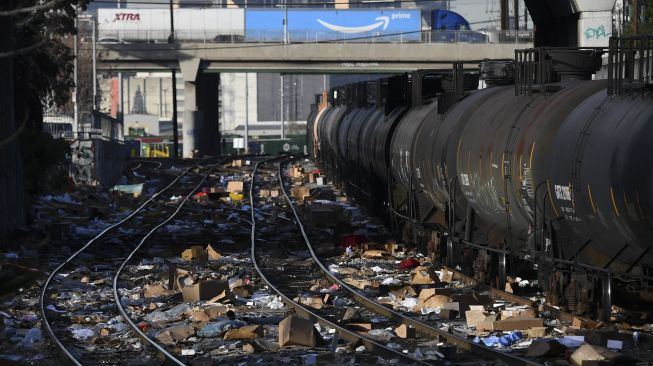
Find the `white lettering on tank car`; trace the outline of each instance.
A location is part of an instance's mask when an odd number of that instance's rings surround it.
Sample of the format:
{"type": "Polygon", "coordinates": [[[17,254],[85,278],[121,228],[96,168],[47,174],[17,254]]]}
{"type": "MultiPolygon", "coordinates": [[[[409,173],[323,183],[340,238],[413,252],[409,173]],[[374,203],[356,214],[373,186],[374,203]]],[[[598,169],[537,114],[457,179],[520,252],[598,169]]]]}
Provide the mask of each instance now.
{"type": "Polygon", "coordinates": [[[464,186],[468,186],[470,185],[469,178],[467,174],[461,173],[460,178],[461,176],[461,182],[464,186]]]}
{"type": "Polygon", "coordinates": [[[560,200],[572,201],[571,195],[571,191],[569,186],[556,185],[554,186],[556,198],[560,200]]]}

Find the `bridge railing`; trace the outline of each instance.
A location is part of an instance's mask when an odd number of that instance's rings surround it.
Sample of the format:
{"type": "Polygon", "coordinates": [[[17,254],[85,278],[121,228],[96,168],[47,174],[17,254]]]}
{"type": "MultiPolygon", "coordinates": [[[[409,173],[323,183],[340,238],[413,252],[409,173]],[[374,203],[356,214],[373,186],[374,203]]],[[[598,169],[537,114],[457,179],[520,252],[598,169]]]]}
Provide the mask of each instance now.
{"type": "MultiPolygon", "coordinates": [[[[533,31],[471,31],[431,30],[396,33],[388,33],[374,32],[351,34],[336,32],[319,32],[308,30],[294,30],[288,32],[287,36],[290,43],[504,43],[528,44],[533,42],[533,31]]],[[[176,42],[184,43],[188,42],[199,43],[284,43],[284,31],[274,30],[267,30],[251,31],[244,33],[225,32],[221,33],[201,31],[176,30],[174,38],[176,42]]],[[[167,43],[171,32],[165,29],[158,30],[152,29],[150,30],[140,30],[98,31],[97,42],[106,44],[119,43],[167,43]]]]}

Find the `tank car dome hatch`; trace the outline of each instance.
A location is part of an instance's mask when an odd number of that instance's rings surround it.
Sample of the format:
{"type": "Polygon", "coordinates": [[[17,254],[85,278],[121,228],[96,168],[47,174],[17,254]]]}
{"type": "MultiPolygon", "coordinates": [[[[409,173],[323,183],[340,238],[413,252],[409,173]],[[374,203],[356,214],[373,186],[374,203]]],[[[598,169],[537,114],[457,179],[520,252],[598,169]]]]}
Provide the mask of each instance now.
{"type": "Polygon", "coordinates": [[[550,61],[551,66],[551,70],[555,73],[554,78],[560,81],[567,80],[591,80],[593,74],[600,70],[602,66],[602,58],[603,52],[598,50],[576,50],[554,49],[544,49],[543,57],[545,61],[550,61]]]}
{"type": "Polygon", "coordinates": [[[510,85],[515,83],[515,64],[514,60],[494,60],[486,59],[481,62],[479,78],[485,81],[486,85],[491,86],[510,85]]]}

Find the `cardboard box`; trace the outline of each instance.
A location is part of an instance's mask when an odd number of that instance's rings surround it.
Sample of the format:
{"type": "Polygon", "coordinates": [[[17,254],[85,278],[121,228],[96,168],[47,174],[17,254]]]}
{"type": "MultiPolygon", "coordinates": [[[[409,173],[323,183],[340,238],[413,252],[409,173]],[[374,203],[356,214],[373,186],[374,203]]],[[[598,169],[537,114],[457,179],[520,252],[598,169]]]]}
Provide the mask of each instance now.
{"type": "Polygon", "coordinates": [[[242,193],[244,189],[244,182],[240,181],[229,181],[227,185],[227,192],[232,193],[242,193]]]}
{"type": "Polygon", "coordinates": [[[168,295],[168,290],[161,285],[160,284],[156,285],[149,285],[149,284],[144,286],[144,296],[145,298],[149,298],[163,296],[168,295]]]}
{"type": "Polygon", "coordinates": [[[274,198],[279,197],[279,190],[277,189],[272,189],[274,190],[270,190],[270,196],[274,198]]]}
{"type": "Polygon", "coordinates": [[[317,295],[316,296],[312,296],[302,297],[294,300],[297,301],[297,299],[299,303],[313,308],[316,309],[320,309],[324,307],[324,303],[321,296],[317,295]]]}
{"type": "Polygon", "coordinates": [[[391,258],[392,256],[387,252],[383,250],[368,250],[363,253],[363,258],[376,259],[391,258]]]}
{"type": "Polygon", "coordinates": [[[358,322],[356,323],[350,323],[346,324],[346,328],[357,332],[367,332],[371,330],[372,330],[372,324],[370,323],[364,323],[358,322]]]}
{"type": "Polygon", "coordinates": [[[304,199],[305,198],[310,196],[310,190],[308,187],[302,186],[296,186],[291,189],[291,197],[298,201],[303,201],[304,199]]]}
{"type": "Polygon", "coordinates": [[[191,248],[184,250],[181,254],[182,259],[187,260],[193,260],[204,261],[208,260],[208,256],[207,252],[205,248],[201,246],[192,246],[191,248]]]}
{"type": "Polygon", "coordinates": [[[317,227],[332,227],[336,224],[337,220],[337,214],[335,209],[329,205],[321,204],[312,204],[307,206],[308,213],[312,224],[317,227]]]}
{"type": "Polygon", "coordinates": [[[445,282],[449,283],[453,281],[454,274],[452,271],[446,270],[442,270],[442,276],[441,280],[444,282],[445,282]]]}
{"type": "Polygon", "coordinates": [[[266,189],[263,189],[259,190],[259,196],[265,198],[270,197],[271,193],[270,190],[266,189]]]}
{"type": "Polygon", "coordinates": [[[530,318],[534,318],[538,315],[534,309],[524,309],[522,310],[502,310],[501,313],[501,320],[516,317],[530,318]]]}
{"type": "Polygon", "coordinates": [[[447,309],[441,309],[441,310],[439,315],[440,319],[448,320],[452,320],[457,318],[458,315],[458,311],[457,310],[447,309]]]}
{"type": "Polygon", "coordinates": [[[546,336],[547,327],[533,327],[528,329],[528,337],[531,338],[540,338],[546,336]]]}
{"type": "Polygon", "coordinates": [[[465,314],[467,327],[477,327],[477,325],[481,322],[485,321],[486,317],[486,315],[484,312],[476,310],[467,310],[469,311],[465,311],[465,314]]]}
{"type": "Polygon", "coordinates": [[[232,163],[232,167],[242,167],[243,165],[243,160],[233,160],[232,163]]]}
{"type": "Polygon", "coordinates": [[[497,330],[507,331],[520,330],[527,330],[530,328],[543,327],[543,320],[540,318],[533,318],[516,317],[494,322],[494,329],[497,330]]]}
{"type": "Polygon", "coordinates": [[[574,365],[578,366],[582,366],[586,365],[588,361],[607,361],[615,359],[619,356],[619,354],[602,347],[597,346],[588,344],[584,344],[571,354],[570,359],[574,365]]]}
{"type": "Polygon", "coordinates": [[[411,274],[411,285],[425,285],[434,283],[439,282],[439,278],[432,267],[417,266],[419,267],[414,268],[411,274]]]}
{"type": "Polygon", "coordinates": [[[228,281],[224,280],[203,280],[191,286],[185,287],[182,290],[183,302],[193,302],[210,300],[224,293],[228,295],[230,291],[228,281]]]}
{"type": "Polygon", "coordinates": [[[263,336],[263,328],[259,325],[249,325],[236,329],[231,329],[226,331],[223,337],[224,340],[231,340],[254,339],[263,336]]]}
{"type": "Polygon", "coordinates": [[[398,337],[404,339],[410,338],[414,338],[416,334],[415,328],[410,327],[405,324],[402,324],[395,329],[395,332],[398,337]]]}
{"type": "Polygon", "coordinates": [[[319,339],[319,334],[311,321],[299,317],[295,315],[290,315],[279,323],[279,345],[280,347],[296,345],[311,347],[316,347],[319,339]]]}
{"type": "Polygon", "coordinates": [[[591,329],[589,330],[595,329],[598,325],[598,323],[592,320],[575,316],[572,320],[572,327],[578,328],[581,329],[591,329]]]}
{"type": "Polygon", "coordinates": [[[206,249],[207,256],[209,260],[218,260],[223,257],[221,256],[222,255],[218,252],[209,244],[206,249]]]}
{"type": "Polygon", "coordinates": [[[437,309],[441,309],[444,305],[450,301],[450,299],[448,296],[440,295],[434,295],[425,300],[420,300],[419,304],[423,308],[437,309]]]}

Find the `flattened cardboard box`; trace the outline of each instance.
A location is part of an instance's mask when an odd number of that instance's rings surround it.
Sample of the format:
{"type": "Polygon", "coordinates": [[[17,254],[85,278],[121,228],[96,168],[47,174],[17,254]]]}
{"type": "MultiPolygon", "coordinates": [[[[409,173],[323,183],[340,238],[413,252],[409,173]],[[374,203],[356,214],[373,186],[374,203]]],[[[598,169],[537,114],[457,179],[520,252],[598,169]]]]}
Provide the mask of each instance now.
{"type": "Polygon", "coordinates": [[[540,318],[525,318],[515,317],[504,320],[494,322],[494,330],[510,331],[515,330],[527,330],[530,328],[543,327],[543,320],[540,318]]]}

